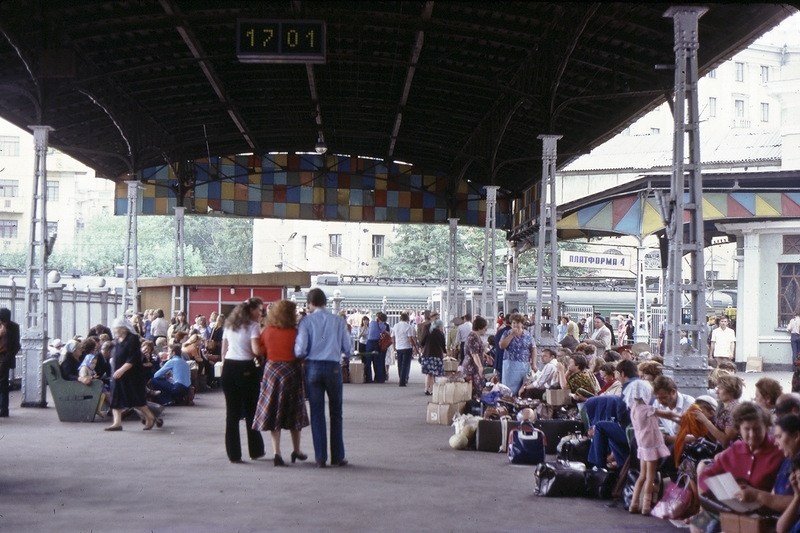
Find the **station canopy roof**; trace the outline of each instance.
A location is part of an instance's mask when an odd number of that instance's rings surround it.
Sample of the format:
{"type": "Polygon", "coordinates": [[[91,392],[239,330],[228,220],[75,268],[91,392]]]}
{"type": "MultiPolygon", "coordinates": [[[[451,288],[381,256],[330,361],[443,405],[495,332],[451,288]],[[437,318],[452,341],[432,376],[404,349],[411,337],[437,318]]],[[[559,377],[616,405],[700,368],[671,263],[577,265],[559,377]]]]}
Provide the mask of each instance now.
{"type": "MultiPolygon", "coordinates": [[[[618,133],[631,122],[669,97],[674,85],[674,67],[674,22],[664,15],[670,3],[578,3],[430,1],[80,0],[5,0],[0,2],[0,116],[23,128],[37,124],[51,126],[50,144],[95,169],[98,176],[120,181],[142,168],[185,160],[246,153],[311,152],[322,139],[329,152],[411,163],[427,172],[443,173],[453,179],[501,186],[501,195],[515,196],[541,178],[541,134],[563,135],[558,144],[559,168],[618,133]],[[281,38],[299,46],[320,26],[298,24],[302,21],[324,21],[324,63],[250,63],[237,59],[237,24],[239,20],[286,21],[281,38]]],[[[699,67],[702,74],[741,50],[796,10],[784,4],[711,4],[699,22],[699,67]]],[[[263,22],[259,33],[275,27],[263,22]]]]}

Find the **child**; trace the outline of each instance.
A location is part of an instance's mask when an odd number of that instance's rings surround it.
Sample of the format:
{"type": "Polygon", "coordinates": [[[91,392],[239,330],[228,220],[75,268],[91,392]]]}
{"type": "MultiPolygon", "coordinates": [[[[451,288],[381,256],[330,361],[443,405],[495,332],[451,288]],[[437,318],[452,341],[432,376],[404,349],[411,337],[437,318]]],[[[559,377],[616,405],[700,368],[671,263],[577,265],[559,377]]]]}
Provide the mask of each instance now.
{"type": "Polygon", "coordinates": [[[631,383],[624,392],[624,400],[630,410],[631,419],[638,448],[637,456],[640,462],[640,473],[635,485],[629,512],[649,515],[651,510],[653,486],[655,481],[658,463],[660,459],[670,455],[669,449],[665,446],[664,438],[660,428],[656,410],[650,403],[652,399],[652,386],[649,381],[640,379],[631,383]]]}

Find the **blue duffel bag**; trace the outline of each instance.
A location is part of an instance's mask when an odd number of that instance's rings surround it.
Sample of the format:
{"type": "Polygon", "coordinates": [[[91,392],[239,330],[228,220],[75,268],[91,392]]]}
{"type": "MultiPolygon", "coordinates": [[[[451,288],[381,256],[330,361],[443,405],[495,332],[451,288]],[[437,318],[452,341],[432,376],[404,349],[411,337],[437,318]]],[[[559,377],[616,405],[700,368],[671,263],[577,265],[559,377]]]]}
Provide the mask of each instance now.
{"type": "Polygon", "coordinates": [[[523,464],[534,465],[539,464],[545,461],[547,442],[544,432],[536,428],[528,421],[523,421],[517,428],[510,430],[508,438],[508,459],[511,464],[523,464]]]}

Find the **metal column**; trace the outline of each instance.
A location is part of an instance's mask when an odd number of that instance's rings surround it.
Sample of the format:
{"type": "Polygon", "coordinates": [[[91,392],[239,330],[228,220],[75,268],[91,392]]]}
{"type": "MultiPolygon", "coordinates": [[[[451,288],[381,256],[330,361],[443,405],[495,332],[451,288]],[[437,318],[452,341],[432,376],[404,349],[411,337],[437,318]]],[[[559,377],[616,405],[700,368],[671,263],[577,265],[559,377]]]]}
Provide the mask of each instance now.
{"type": "MultiPolygon", "coordinates": [[[[185,274],[185,242],[184,219],[185,207],[181,206],[175,208],[175,249],[173,271],[175,276],[182,278],[185,274]]],[[[171,298],[172,316],[174,317],[178,311],[184,310],[184,285],[172,285],[172,300],[171,298]]]]}
{"type": "Polygon", "coordinates": [[[674,139],[673,168],[670,194],[664,215],[669,243],[667,293],[667,322],[665,330],[665,366],[670,369],[680,390],[695,397],[707,391],[707,332],[705,320],[706,310],[704,264],[704,232],[702,212],[702,183],[699,136],[699,120],[697,82],[698,19],[708,10],[703,7],[671,7],[663,15],[674,19],[675,52],[674,139]],[[684,281],[682,271],[684,257],[688,257],[691,267],[691,279],[684,281]],[[684,299],[688,300],[692,320],[683,325],[684,299]],[[687,344],[680,345],[681,331],[685,331],[691,342],[691,347],[687,344]]]}
{"type": "Polygon", "coordinates": [[[639,238],[639,246],[637,247],[636,280],[636,311],[634,341],[638,343],[642,342],[649,343],[649,335],[647,323],[646,279],[644,270],[645,270],[644,260],[646,253],[646,249],[642,244],[642,240],[639,238]]]}
{"type": "Polygon", "coordinates": [[[560,135],[540,135],[543,144],[542,157],[543,168],[542,173],[537,258],[537,291],[535,325],[535,329],[537,333],[536,342],[541,347],[557,346],[555,336],[558,323],[559,307],[557,292],[557,243],[556,224],[557,220],[556,187],[556,179],[557,141],[563,137],[560,135]],[[543,302],[545,299],[551,304],[549,317],[542,317],[543,311],[543,302]],[[545,291],[547,283],[550,291],[545,291]],[[545,268],[549,262],[549,269],[545,268]]]}
{"type": "Polygon", "coordinates": [[[127,209],[127,223],[126,248],[124,258],[125,263],[124,267],[123,306],[123,315],[129,308],[138,311],[138,201],[138,194],[140,186],[140,182],[133,180],[129,180],[125,182],[128,186],[127,193],[128,204],[127,209]]]}
{"type": "Polygon", "coordinates": [[[449,324],[450,320],[456,317],[457,311],[457,229],[458,218],[449,218],[449,239],[448,270],[446,300],[446,309],[442,309],[442,314],[445,324],[449,324]]]}
{"type": "Polygon", "coordinates": [[[497,305],[496,260],[495,248],[496,248],[495,236],[496,224],[496,196],[499,186],[485,186],[486,194],[486,214],[484,248],[484,261],[482,291],[483,308],[480,314],[485,318],[489,317],[489,330],[494,331],[496,328],[497,305]],[[488,286],[488,278],[491,277],[491,287],[488,286]],[[491,290],[491,297],[490,299],[487,290],[491,290]]]}
{"type": "Polygon", "coordinates": [[[44,378],[41,366],[47,351],[48,329],[46,314],[48,303],[47,270],[47,261],[50,251],[48,242],[46,208],[46,182],[47,176],[46,159],[48,147],[49,132],[54,130],[50,126],[29,126],[33,130],[35,157],[33,179],[33,189],[28,251],[26,264],[27,280],[25,291],[25,316],[21,323],[21,350],[23,354],[23,363],[21,383],[22,391],[21,407],[46,407],[46,400],[44,378]]]}

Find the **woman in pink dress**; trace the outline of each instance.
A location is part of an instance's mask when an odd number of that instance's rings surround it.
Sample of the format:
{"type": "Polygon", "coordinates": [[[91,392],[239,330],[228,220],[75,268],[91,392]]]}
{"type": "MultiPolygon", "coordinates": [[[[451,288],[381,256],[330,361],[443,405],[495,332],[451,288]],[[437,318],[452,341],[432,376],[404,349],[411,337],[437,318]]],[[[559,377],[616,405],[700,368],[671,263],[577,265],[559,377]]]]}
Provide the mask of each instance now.
{"type": "Polygon", "coordinates": [[[631,411],[631,418],[638,449],[637,456],[640,462],[640,473],[635,485],[629,512],[634,513],[640,512],[644,515],[649,515],[651,510],[653,485],[655,481],[659,460],[670,455],[659,426],[658,414],[655,408],[651,405],[652,397],[652,387],[649,381],[640,379],[631,383],[624,392],[624,399],[631,411]]]}

